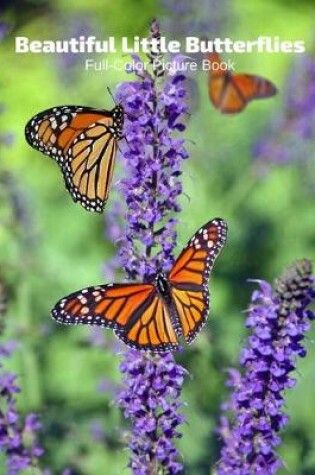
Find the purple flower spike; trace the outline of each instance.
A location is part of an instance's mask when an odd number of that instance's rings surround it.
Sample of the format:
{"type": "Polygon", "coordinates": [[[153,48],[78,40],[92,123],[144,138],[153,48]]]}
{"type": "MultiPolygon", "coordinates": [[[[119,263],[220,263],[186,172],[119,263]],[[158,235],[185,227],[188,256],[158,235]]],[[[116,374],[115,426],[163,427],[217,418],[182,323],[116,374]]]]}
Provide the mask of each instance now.
{"type": "MultiPolygon", "coordinates": [[[[119,248],[119,260],[115,265],[125,270],[128,280],[144,282],[152,281],[160,268],[168,272],[174,260],[173,253],[176,243],[175,226],[177,222],[174,214],[181,210],[177,200],[182,191],[180,178],[182,163],[188,156],[183,139],[178,136],[185,128],[184,119],[187,109],[185,99],[186,91],[184,87],[185,77],[175,68],[182,58],[173,58],[174,66],[168,74],[163,68],[163,56],[153,47],[148,55],[149,65],[144,65],[138,57],[132,57],[135,62],[144,66],[135,70],[136,80],[123,83],[118,88],[117,97],[125,111],[124,137],[126,143],[121,142],[127,177],[119,183],[125,202],[126,229],[118,229],[117,208],[114,208],[115,219],[107,218],[107,233],[119,248]]],[[[125,387],[117,397],[118,405],[123,409],[125,418],[132,422],[128,443],[131,453],[129,465],[134,475],[176,474],[182,471],[182,464],[178,462],[179,455],[173,441],[181,436],[179,429],[184,417],[179,412],[182,404],[179,400],[185,372],[175,361],[171,354],[160,356],[145,355],[135,350],[130,350],[125,353],[121,366],[125,387]]],[[[151,44],[159,45],[160,35],[158,23],[154,20],[151,24],[151,44]]]]}
{"type": "Polygon", "coordinates": [[[257,165],[261,164],[274,163],[279,165],[283,165],[294,162],[306,162],[313,154],[315,110],[315,59],[314,52],[303,55],[296,61],[288,76],[286,86],[284,93],[284,106],[282,112],[273,118],[264,136],[255,144],[253,152],[254,158],[258,161],[257,165]]]}
{"type": "Polygon", "coordinates": [[[217,470],[218,475],[232,474],[241,475],[273,475],[283,464],[275,450],[281,442],[278,432],[287,425],[288,417],[283,413],[284,399],[284,391],[294,386],[296,381],[290,375],[296,368],[296,358],[305,356],[306,351],[302,343],[305,335],[309,328],[309,322],[315,318],[314,313],[307,308],[315,298],[314,281],[311,262],[307,260],[296,261],[275,283],[274,289],[266,282],[258,281],[260,289],[254,290],[246,324],[251,330],[251,334],[240,358],[241,365],[244,369],[243,375],[236,370],[230,371],[227,385],[234,388],[230,401],[222,406],[224,414],[221,419],[220,432],[223,442],[221,457],[217,470]],[[231,423],[227,416],[228,412],[232,414],[231,423]]]}
{"type": "Polygon", "coordinates": [[[2,41],[7,35],[10,29],[10,28],[9,24],[6,23],[1,21],[0,24],[0,41],[2,41]]]}
{"type": "MultiPolygon", "coordinates": [[[[145,69],[136,72],[139,81],[122,83],[118,90],[117,97],[124,107],[126,115],[124,134],[126,141],[123,155],[125,160],[128,177],[121,182],[121,188],[127,207],[127,228],[120,235],[128,236],[120,244],[120,259],[129,279],[151,280],[156,274],[161,265],[166,272],[173,262],[173,252],[176,242],[175,227],[177,220],[168,216],[181,210],[177,200],[182,191],[180,179],[182,161],[188,157],[183,140],[178,137],[178,132],[184,130],[183,118],[187,111],[185,100],[184,75],[178,72],[169,77],[161,68],[160,54],[150,55],[149,57],[152,66],[150,71],[145,69]]],[[[152,38],[159,38],[158,23],[152,22],[152,38]]]]}
{"type": "MultiPolygon", "coordinates": [[[[43,451],[41,447],[37,444],[37,432],[42,428],[36,415],[32,414],[27,415],[23,426],[16,408],[16,395],[21,391],[16,382],[17,377],[13,374],[1,371],[0,376],[0,397],[1,401],[0,420],[0,451],[6,453],[7,471],[8,475],[14,475],[27,468],[36,466],[38,458],[42,455],[43,451]]],[[[11,350],[4,346],[0,348],[0,355],[9,357],[11,350]]]]}
{"type": "Polygon", "coordinates": [[[177,400],[180,396],[184,377],[187,373],[184,368],[176,364],[171,354],[162,357],[146,357],[137,351],[130,350],[121,364],[120,369],[124,376],[125,390],[120,393],[118,400],[119,405],[123,408],[125,417],[132,421],[133,427],[129,446],[132,452],[131,460],[129,465],[135,475],[146,475],[157,474],[159,466],[167,470],[167,474],[171,475],[182,472],[182,465],[177,462],[178,452],[171,442],[171,439],[181,437],[178,428],[183,422],[183,416],[177,412],[183,404],[177,400]]]}
{"type": "MultiPolygon", "coordinates": [[[[0,345],[0,445],[0,451],[6,455],[6,463],[8,475],[14,475],[27,468],[36,466],[38,459],[42,454],[43,450],[37,443],[37,432],[41,429],[41,425],[36,415],[31,413],[27,415],[23,424],[16,407],[16,395],[21,391],[16,381],[18,376],[3,370],[2,360],[10,357],[16,346],[16,342],[9,341],[0,345]]],[[[0,335],[4,329],[4,320],[6,312],[6,291],[5,286],[0,280],[0,335]]]]}

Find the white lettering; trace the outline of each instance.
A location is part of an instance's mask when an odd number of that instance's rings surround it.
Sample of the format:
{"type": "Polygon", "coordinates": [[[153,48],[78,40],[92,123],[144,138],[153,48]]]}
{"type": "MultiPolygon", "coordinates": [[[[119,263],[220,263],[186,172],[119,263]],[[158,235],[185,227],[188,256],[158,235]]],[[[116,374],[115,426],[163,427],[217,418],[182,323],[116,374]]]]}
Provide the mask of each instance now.
{"type": "Polygon", "coordinates": [[[29,52],[29,39],[26,37],[16,37],[15,40],[15,52],[18,53],[24,53],[29,52]]]}

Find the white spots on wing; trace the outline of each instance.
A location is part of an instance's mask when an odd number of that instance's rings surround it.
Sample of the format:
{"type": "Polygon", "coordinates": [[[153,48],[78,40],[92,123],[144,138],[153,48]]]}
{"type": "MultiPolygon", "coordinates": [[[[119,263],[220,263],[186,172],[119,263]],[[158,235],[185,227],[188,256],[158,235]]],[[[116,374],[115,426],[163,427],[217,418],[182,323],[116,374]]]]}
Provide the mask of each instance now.
{"type": "Polygon", "coordinates": [[[198,237],[193,238],[190,242],[194,245],[193,246],[195,247],[195,249],[199,250],[201,247],[200,241],[198,237]]]}

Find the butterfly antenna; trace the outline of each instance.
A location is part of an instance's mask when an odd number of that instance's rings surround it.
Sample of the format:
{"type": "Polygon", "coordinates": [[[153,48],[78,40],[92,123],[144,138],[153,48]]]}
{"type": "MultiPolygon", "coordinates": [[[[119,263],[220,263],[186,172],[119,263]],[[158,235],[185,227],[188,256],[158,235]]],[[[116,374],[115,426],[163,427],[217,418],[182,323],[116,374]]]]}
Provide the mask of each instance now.
{"type": "Polygon", "coordinates": [[[108,92],[112,99],[115,105],[117,105],[116,101],[115,100],[114,95],[113,95],[111,90],[108,85],[107,88],[108,92]]]}

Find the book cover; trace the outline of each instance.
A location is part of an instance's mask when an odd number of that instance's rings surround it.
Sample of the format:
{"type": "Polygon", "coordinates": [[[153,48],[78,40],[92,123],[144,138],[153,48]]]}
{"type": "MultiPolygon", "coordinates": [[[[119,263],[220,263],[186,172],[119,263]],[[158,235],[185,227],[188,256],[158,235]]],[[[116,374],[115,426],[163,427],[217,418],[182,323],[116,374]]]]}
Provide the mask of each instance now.
{"type": "Polygon", "coordinates": [[[194,475],[315,474],[314,431],[314,292],[315,100],[314,9],[313,1],[167,0],[67,1],[1,0],[0,11],[0,474],[133,475],[194,475]]]}

